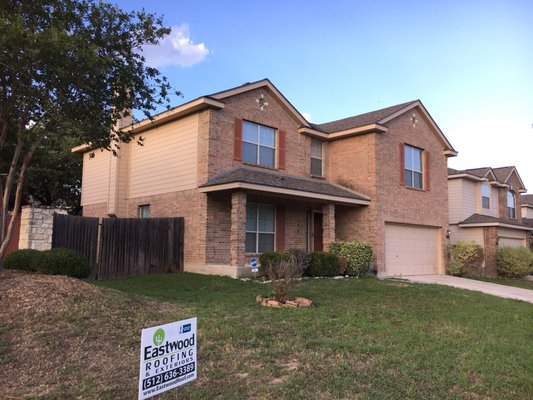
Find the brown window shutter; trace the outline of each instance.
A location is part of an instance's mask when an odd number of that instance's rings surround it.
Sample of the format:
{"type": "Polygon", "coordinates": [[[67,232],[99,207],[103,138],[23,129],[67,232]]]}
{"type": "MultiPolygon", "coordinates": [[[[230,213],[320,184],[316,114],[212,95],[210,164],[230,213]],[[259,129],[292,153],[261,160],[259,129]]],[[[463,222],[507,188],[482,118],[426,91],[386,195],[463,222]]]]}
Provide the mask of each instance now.
{"type": "Polygon", "coordinates": [[[236,118],[235,117],[234,124],[234,160],[241,161],[242,161],[242,128],[243,124],[242,119],[236,118]]]}
{"type": "Polygon", "coordinates": [[[275,251],[285,251],[285,207],[282,205],[278,205],[276,208],[276,246],[275,251]]]}
{"type": "Polygon", "coordinates": [[[400,168],[400,184],[405,187],[405,168],[404,149],[404,144],[400,142],[399,146],[399,150],[400,168]]]}
{"type": "Polygon", "coordinates": [[[285,150],[286,144],[286,132],[284,131],[279,131],[278,140],[279,140],[278,157],[278,168],[284,170],[286,167],[286,148],[285,150]]]}
{"type": "Polygon", "coordinates": [[[428,191],[430,190],[430,154],[428,151],[424,151],[423,154],[424,163],[423,168],[424,168],[423,172],[424,178],[424,189],[428,191]]]}

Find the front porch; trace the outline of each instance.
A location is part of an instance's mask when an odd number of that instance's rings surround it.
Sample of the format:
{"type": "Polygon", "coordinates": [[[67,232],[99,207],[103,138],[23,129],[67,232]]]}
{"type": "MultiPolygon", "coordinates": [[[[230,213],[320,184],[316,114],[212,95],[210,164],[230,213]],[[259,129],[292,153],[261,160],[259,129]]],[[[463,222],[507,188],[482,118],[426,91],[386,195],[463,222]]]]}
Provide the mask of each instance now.
{"type": "Polygon", "coordinates": [[[250,261],[266,251],[282,251],[292,248],[298,248],[310,251],[326,251],[335,239],[336,213],[336,206],[358,208],[367,206],[370,200],[365,196],[342,187],[324,181],[260,171],[247,171],[245,176],[239,175],[237,179],[232,178],[230,183],[225,179],[221,182],[204,186],[199,190],[207,195],[207,211],[206,270],[217,271],[224,269],[232,276],[242,276],[250,273],[250,261]],[[270,175],[270,185],[265,184],[265,174],[270,175]],[[315,190],[302,190],[302,187],[315,190]]]}

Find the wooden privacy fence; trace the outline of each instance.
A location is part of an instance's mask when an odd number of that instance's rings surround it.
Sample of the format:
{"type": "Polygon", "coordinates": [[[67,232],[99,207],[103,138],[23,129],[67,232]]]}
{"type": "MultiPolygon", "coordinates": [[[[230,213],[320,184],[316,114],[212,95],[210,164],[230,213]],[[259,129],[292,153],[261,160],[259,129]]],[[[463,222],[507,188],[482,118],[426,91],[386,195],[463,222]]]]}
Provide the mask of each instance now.
{"type": "Polygon", "coordinates": [[[100,225],[97,218],[66,216],[55,214],[54,219],[53,243],[51,247],[66,247],[79,252],[90,262],[94,279],[107,279],[132,276],[137,276],[160,272],[170,272],[183,271],[184,219],[180,217],[176,218],[105,218],[100,225]]]}

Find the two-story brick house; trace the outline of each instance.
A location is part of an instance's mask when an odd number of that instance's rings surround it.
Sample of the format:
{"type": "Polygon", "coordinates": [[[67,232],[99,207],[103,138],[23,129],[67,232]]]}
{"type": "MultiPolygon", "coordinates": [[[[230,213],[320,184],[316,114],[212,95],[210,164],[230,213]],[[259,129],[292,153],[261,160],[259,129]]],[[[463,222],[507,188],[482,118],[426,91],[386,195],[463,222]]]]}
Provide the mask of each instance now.
{"type": "Polygon", "coordinates": [[[508,246],[513,247],[528,246],[530,233],[533,229],[522,222],[522,213],[521,194],[526,191],[523,182],[514,166],[498,168],[478,168],[459,171],[449,168],[449,175],[450,239],[451,243],[462,241],[473,241],[479,244],[484,248],[485,260],[485,276],[496,276],[496,265],[495,254],[497,248],[508,246]]]}
{"type": "Polygon", "coordinates": [[[203,97],[158,115],[152,120],[124,127],[143,139],[143,147],[135,144],[121,145],[118,157],[82,145],[74,150],[83,153],[82,211],[86,216],[153,217],[185,216],[185,270],[197,272],[238,276],[248,272],[251,258],[264,251],[298,248],[325,251],[333,240],[361,240],[373,245],[375,270],[381,275],[397,275],[444,272],[446,236],[448,226],[447,157],[457,154],[419,100],[321,125],[310,124],[267,79],[203,97]]]}

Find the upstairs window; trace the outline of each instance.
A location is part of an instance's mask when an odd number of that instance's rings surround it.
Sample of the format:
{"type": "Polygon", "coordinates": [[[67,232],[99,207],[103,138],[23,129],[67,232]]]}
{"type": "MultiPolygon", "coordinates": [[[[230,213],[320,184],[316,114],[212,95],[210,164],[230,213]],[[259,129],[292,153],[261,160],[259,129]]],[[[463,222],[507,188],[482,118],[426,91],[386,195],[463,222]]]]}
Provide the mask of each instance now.
{"type": "Polygon", "coordinates": [[[139,205],[138,210],[138,217],[141,218],[150,218],[150,205],[148,204],[144,204],[146,205],[139,205]]]}
{"type": "Polygon", "coordinates": [[[275,130],[272,128],[247,121],[243,121],[242,140],[242,161],[245,162],[273,168],[275,167],[275,158],[276,148],[275,144],[276,140],[275,130]]]}
{"type": "Polygon", "coordinates": [[[507,193],[507,205],[508,217],[512,219],[516,219],[515,199],[515,195],[513,192],[509,191],[507,193]]]}
{"type": "Polygon", "coordinates": [[[260,253],[274,251],[275,235],[275,205],[261,204],[250,202],[246,206],[246,233],[245,252],[250,253],[260,253]]]}
{"type": "Polygon", "coordinates": [[[404,147],[404,168],[405,186],[418,189],[423,189],[423,179],[422,160],[422,156],[423,150],[406,144],[404,147]]]}
{"type": "Polygon", "coordinates": [[[311,140],[311,175],[318,176],[323,176],[323,161],[322,142],[315,140],[311,140]]]}
{"type": "Polygon", "coordinates": [[[490,187],[488,183],[482,183],[481,186],[481,194],[482,204],[482,208],[486,209],[490,209],[490,187]]]}

